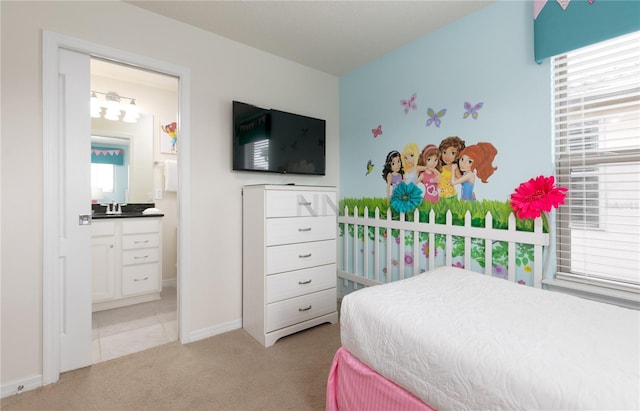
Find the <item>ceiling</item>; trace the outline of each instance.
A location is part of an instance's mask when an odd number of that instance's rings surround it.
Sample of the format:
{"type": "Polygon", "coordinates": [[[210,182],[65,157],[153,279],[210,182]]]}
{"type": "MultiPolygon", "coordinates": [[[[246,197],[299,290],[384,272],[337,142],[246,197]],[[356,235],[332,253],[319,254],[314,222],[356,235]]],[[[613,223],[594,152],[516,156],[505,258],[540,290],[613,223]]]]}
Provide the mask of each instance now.
{"type": "Polygon", "coordinates": [[[222,36],[264,51],[336,76],[340,76],[358,67],[366,64],[400,47],[439,29],[494,2],[494,0],[361,1],[357,0],[340,1],[148,1],[130,0],[126,2],[150,11],[222,36]]]}

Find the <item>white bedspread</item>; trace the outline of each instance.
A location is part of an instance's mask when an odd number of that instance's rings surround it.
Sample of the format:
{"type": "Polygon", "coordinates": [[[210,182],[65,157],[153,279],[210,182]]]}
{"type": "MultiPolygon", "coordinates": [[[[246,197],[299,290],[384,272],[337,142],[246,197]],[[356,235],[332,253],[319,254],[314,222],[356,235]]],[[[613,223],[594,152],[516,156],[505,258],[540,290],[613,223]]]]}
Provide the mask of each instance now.
{"type": "Polygon", "coordinates": [[[437,410],[569,410],[640,410],[640,312],[553,292],[520,285],[460,269],[445,267],[399,282],[366,288],[347,295],[341,305],[341,344],[363,362],[409,391],[437,410]]]}

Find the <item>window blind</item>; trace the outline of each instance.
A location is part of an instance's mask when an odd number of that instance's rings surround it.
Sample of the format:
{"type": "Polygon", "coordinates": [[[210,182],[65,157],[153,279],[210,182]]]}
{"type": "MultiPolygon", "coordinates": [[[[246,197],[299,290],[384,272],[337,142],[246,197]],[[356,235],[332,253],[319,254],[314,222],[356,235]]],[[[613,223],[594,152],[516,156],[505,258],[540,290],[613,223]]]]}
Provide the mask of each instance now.
{"type": "Polygon", "coordinates": [[[640,292],[640,31],[589,46],[553,58],[555,151],[556,179],[559,185],[568,188],[566,203],[560,206],[556,215],[557,267],[557,278],[624,290],[640,292]]]}

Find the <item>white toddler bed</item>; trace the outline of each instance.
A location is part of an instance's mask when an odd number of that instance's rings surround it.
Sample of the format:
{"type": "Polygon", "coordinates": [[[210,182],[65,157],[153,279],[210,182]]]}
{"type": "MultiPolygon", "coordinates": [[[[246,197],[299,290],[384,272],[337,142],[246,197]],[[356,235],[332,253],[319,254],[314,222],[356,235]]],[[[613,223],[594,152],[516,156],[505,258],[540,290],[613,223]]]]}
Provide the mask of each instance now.
{"type": "MultiPolygon", "coordinates": [[[[413,395],[435,410],[569,410],[640,410],[640,312],[540,289],[525,286],[458,268],[442,267],[405,280],[361,289],[344,297],[341,308],[341,347],[379,374],[413,395]]],[[[330,407],[328,394],[328,408],[340,409],[339,401],[330,407]]]]}

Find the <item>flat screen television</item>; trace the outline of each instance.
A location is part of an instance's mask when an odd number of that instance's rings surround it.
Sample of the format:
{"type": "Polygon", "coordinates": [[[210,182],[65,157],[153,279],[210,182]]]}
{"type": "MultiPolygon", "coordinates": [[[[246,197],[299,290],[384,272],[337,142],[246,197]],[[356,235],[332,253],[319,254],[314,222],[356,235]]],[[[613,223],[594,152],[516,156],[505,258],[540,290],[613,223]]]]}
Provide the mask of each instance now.
{"type": "Polygon", "coordinates": [[[306,116],[289,113],[277,110],[261,108],[250,104],[233,101],[233,170],[256,171],[290,174],[325,175],[326,163],[326,121],[306,116]]]}

